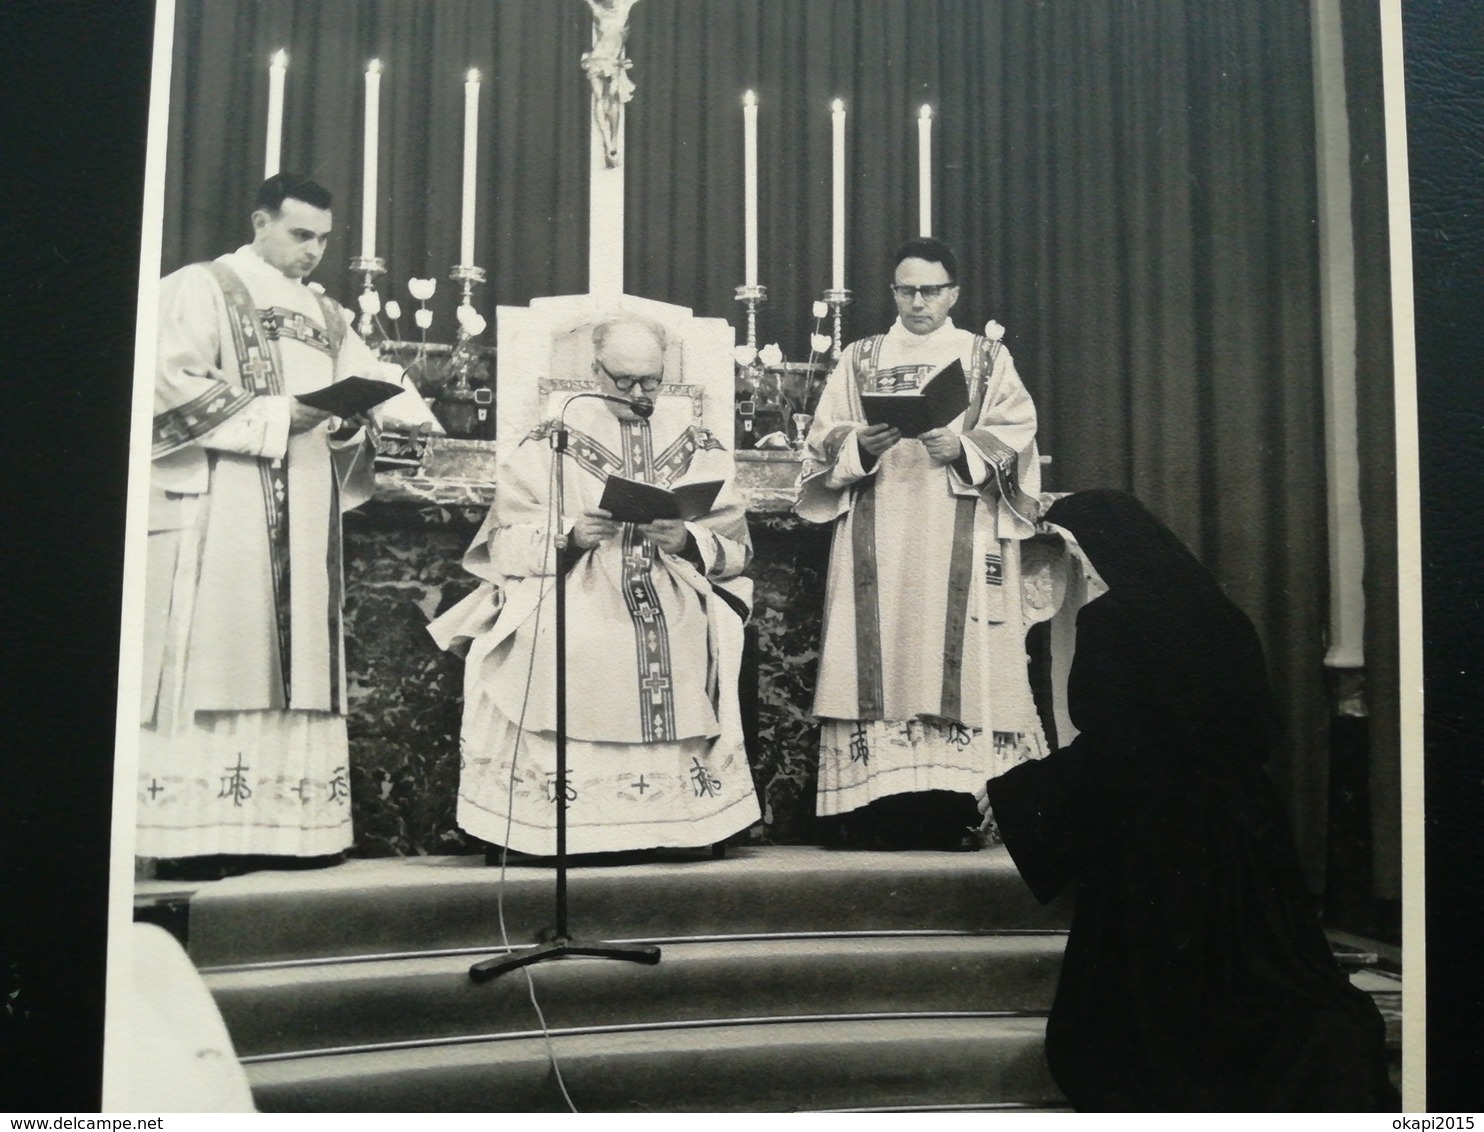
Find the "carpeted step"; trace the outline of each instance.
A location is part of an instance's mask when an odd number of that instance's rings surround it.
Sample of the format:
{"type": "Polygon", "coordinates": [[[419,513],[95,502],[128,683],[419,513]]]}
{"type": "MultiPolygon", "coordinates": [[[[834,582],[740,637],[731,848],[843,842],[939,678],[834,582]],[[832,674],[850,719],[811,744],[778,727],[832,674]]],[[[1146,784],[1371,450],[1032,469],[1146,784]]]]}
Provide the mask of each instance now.
{"type": "MultiPolygon", "coordinates": [[[[790,1015],[963,1011],[1045,1012],[1051,1005],[1065,936],[1053,934],[1009,936],[962,935],[769,940],[666,944],[659,966],[581,959],[546,962],[529,967],[548,1026],[555,1028],[790,1015]]],[[[476,955],[275,967],[209,973],[208,983],[229,1027],[239,1056],[249,1056],[379,1043],[527,1031],[539,1026],[524,975],[514,971],[482,986],[471,982],[466,971],[476,955]]]]}
{"type": "MultiPolygon", "coordinates": [[[[572,869],[569,875],[569,928],[574,936],[610,939],[656,939],[756,933],[841,931],[1057,929],[1069,924],[1069,905],[1040,906],[1028,892],[1004,849],[970,853],[901,852],[895,853],[834,852],[809,846],[734,849],[728,858],[572,869]]],[[[199,966],[487,946],[499,935],[499,870],[470,857],[428,857],[415,859],[357,860],[317,872],[262,872],[204,885],[193,897],[190,912],[190,953],[199,966]]],[[[553,922],[553,869],[528,865],[509,868],[503,893],[504,916],[512,943],[528,943],[553,922]]]]}
{"type": "MultiPolygon", "coordinates": [[[[1064,1104],[1048,1073],[1043,1054],[1044,1024],[1037,1018],[920,1018],[860,1019],[554,1034],[552,1041],[563,1080],[577,1110],[597,1112],[722,1111],[777,1111],[944,1106],[1045,1107],[1064,1104]]],[[[566,1110],[542,1037],[314,1057],[249,1064],[248,1072],[258,1106],[265,1111],[482,1111],[501,1112],[566,1110]]]]}

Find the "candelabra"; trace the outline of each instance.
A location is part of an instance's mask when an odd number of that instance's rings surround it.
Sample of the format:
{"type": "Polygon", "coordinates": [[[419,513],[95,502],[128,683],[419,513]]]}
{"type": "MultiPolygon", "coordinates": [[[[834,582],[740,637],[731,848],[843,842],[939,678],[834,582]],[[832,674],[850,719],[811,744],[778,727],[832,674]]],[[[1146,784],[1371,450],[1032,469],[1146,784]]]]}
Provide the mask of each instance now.
{"type": "Polygon", "coordinates": [[[735,295],[737,301],[747,303],[747,346],[757,349],[757,338],[756,317],[758,305],[766,300],[766,286],[758,284],[744,284],[736,288],[735,295]]]}
{"type": "Polygon", "coordinates": [[[843,347],[842,336],[842,310],[851,300],[851,292],[847,289],[831,289],[824,291],[824,300],[830,307],[833,315],[832,362],[838,362],[843,347]]]}
{"type": "MultiPolygon", "coordinates": [[[[363,293],[374,292],[376,276],[386,271],[386,262],[381,256],[362,256],[353,257],[350,265],[352,270],[363,275],[363,293]]],[[[375,324],[375,314],[363,305],[359,326],[359,332],[363,338],[369,337],[373,332],[375,324]]]]}

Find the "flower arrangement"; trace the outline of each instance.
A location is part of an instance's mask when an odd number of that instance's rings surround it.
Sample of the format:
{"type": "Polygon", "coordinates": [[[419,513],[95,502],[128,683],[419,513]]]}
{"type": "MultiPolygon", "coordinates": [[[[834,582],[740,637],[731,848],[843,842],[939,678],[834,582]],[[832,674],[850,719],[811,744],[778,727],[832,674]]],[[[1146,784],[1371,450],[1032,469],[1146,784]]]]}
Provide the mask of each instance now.
{"type": "Polygon", "coordinates": [[[834,340],[821,330],[822,321],[830,314],[827,305],[817,300],[810,310],[815,320],[807,362],[790,362],[777,342],[758,348],[743,344],[734,351],[738,408],[738,448],[784,448],[802,444],[824,385],[826,368],[819,359],[831,350],[834,340]]]}
{"type": "Polygon", "coordinates": [[[493,390],[488,348],[477,341],[488,328],[486,320],[466,299],[455,311],[457,330],[452,345],[429,342],[429,333],[434,323],[434,312],[428,305],[438,291],[436,278],[408,278],[407,291],[417,305],[411,312],[415,335],[404,336],[401,320],[404,313],[400,303],[392,298],[384,303],[372,288],[359,295],[362,335],[381,355],[404,365],[406,376],[428,401],[449,434],[456,437],[484,437],[493,427],[493,390]]]}

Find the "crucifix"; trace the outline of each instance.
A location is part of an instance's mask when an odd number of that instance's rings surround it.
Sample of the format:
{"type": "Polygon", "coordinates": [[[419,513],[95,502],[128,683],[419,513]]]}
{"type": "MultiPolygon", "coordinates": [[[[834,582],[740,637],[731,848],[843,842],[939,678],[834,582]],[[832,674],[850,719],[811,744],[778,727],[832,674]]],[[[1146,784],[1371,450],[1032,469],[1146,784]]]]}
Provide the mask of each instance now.
{"type": "Polygon", "coordinates": [[[624,105],[632,99],[635,86],[628,73],[633,65],[626,52],[627,22],[629,11],[638,0],[586,0],[593,18],[593,46],[580,60],[592,88],[592,116],[590,154],[590,225],[589,290],[594,293],[620,294],[623,290],[624,183],[623,179],[624,105]]]}

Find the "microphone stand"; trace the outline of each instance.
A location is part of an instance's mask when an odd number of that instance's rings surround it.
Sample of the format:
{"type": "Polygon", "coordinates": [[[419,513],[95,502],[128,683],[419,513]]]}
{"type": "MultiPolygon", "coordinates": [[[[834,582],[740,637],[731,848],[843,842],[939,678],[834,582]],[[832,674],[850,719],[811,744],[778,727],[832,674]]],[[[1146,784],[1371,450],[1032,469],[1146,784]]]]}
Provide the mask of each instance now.
{"type": "MultiPolygon", "coordinates": [[[[629,961],[649,965],[659,964],[662,949],[654,945],[628,945],[572,939],[567,927],[567,845],[566,608],[566,571],[561,558],[569,540],[566,531],[553,535],[557,554],[555,577],[556,690],[555,694],[556,754],[556,844],[555,927],[542,935],[545,941],[519,955],[505,955],[476,962],[469,970],[469,977],[476,983],[487,983],[505,972],[544,961],[575,956],[629,961]]],[[[555,512],[560,522],[564,501],[564,457],[569,437],[563,421],[567,405],[583,396],[625,403],[646,418],[652,410],[651,404],[594,393],[579,393],[565,402],[551,438],[555,464],[556,492],[555,512]]]]}

